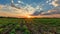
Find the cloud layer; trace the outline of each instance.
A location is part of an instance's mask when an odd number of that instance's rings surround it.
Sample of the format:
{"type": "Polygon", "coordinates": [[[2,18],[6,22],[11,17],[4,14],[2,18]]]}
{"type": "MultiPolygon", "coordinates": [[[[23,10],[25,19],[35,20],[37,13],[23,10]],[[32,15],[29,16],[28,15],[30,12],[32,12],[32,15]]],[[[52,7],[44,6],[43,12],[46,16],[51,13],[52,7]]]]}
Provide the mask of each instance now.
{"type": "Polygon", "coordinates": [[[49,12],[43,12],[40,14],[47,15],[58,14],[60,14],[60,7],[59,6],[54,8],[53,9],[48,11],[49,12]]]}
{"type": "Polygon", "coordinates": [[[60,0],[54,0],[54,2],[53,0],[51,4],[56,8],[54,8],[50,10],[47,11],[49,12],[43,12],[40,14],[45,15],[51,15],[56,14],[60,14],[60,0]]]}
{"type": "Polygon", "coordinates": [[[56,6],[60,6],[60,0],[54,0],[53,2],[52,0],[52,5],[56,7],[56,6]]]}
{"type": "Polygon", "coordinates": [[[29,6],[28,4],[24,7],[21,6],[21,9],[17,9],[17,8],[5,5],[0,5],[0,12],[1,14],[0,15],[7,14],[4,16],[8,16],[8,15],[12,17],[12,16],[16,15],[21,16],[25,16],[26,15],[33,14],[36,10],[40,9],[38,10],[41,10],[41,7],[38,6],[36,7],[35,8],[30,5],[29,6]]]}
{"type": "MultiPolygon", "coordinates": [[[[26,6],[21,6],[20,5],[21,9],[17,9],[17,8],[5,5],[0,5],[0,16],[4,16],[15,17],[23,16],[32,14],[33,15],[37,15],[35,16],[41,15],[41,16],[46,17],[52,17],[50,16],[54,17],[57,16],[55,17],[60,17],[59,14],[60,16],[60,0],[54,0],[54,2],[53,0],[51,4],[56,8],[54,8],[52,9],[47,11],[47,12],[41,10],[43,10],[42,6],[38,5],[36,7],[32,7],[32,5],[26,4],[26,6]],[[45,16],[43,16],[43,15],[44,15],[45,16]],[[49,16],[46,16],[47,15],[49,16]]],[[[23,2],[19,1],[17,2],[19,3],[23,3],[24,4],[23,2]]],[[[52,0],[50,0],[45,3],[50,3],[48,2],[52,0]]],[[[18,6],[18,4],[14,4],[17,6],[18,6]]],[[[40,17],[40,16],[39,16],[39,17],[40,17]]]]}

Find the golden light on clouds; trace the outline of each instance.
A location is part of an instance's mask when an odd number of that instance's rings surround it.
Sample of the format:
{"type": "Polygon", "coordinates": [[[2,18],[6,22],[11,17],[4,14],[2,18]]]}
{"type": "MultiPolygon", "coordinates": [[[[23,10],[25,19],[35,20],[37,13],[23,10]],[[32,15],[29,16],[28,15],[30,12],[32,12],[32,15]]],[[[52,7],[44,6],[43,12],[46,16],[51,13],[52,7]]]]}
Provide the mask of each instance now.
{"type": "Polygon", "coordinates": [[[3,6],[0,5],[0,9],[2,9],[3,6]]]}
{"type": "Polygon", "coordinates": [[[59,5],[53,1],[52,3],[55,7],[59,5]]]}
{"type": "Polygon", "coordinates": [[[60,0],[54,0],[53,2],[52,0],[52,5],[56,7],[59,6],[60,6],[60,0]]]}

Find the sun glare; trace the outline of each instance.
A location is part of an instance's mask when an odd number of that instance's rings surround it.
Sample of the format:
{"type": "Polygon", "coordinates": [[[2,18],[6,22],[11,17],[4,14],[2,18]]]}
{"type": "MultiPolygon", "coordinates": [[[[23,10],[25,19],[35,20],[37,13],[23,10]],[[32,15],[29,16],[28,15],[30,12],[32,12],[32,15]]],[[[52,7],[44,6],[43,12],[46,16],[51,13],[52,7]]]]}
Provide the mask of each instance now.
{"type": "Polygon", "coordinates": [[[35,17],[27,14],[26,16],[25,14],[25,18],[35,18],[35,17]]]}
{"type": "Polygon", "coordinates": [[[27,16],[27,18],[31,18],[31,16],[27,16]]]}

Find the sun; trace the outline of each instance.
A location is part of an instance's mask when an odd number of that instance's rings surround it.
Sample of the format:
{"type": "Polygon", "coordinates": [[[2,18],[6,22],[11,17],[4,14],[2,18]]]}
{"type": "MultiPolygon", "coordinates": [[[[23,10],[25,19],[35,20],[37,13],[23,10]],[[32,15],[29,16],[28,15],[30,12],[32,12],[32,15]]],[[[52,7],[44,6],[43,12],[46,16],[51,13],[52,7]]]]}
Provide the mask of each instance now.
{"type": "Polygon", "coordinates": [[[27,16],[27,18],[31,18],[31,16],[27,16]]]}
{"type": "Polygon", "coordinates": [[[25,18],[34,18],[34,16],[29,15],[25,15],[25,18]]]}

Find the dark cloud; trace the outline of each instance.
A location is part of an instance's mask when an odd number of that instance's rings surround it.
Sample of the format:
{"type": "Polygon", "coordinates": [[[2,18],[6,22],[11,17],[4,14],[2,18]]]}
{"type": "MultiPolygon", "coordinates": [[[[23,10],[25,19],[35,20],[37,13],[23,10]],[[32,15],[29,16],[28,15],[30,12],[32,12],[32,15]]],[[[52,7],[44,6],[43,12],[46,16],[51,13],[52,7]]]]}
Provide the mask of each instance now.
{"type": "Polygon", "coordinates": [[[46,13],[42,12],[42,15],[47,15],[56,14],[60,14],[60,6],[56,7],[54,9],[50,10],[47,12],[46,13]]]}
{"type": "Polygon", "coordinates": [[[43,12],[45,11],[36,11],[31,15],[36,15],[34,16],[39,15],[43,12]]]}

